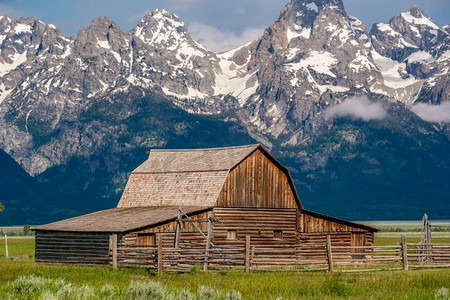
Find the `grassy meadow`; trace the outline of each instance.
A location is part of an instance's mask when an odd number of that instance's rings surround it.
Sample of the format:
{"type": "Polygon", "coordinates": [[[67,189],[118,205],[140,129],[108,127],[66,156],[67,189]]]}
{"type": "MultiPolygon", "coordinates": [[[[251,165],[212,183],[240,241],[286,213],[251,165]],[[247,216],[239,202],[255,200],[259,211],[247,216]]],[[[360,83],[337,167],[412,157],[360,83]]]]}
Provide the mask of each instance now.
{"type": "MultiPolygon", "coordinates": [[[[5,258],[4,238],[0,238],[0,299],[369,299],[450,299],[450,269],[429,269],[405,271],[383,271],[366,273],[286,272],[255,272],[248,274],[238,271],[204,273],[195,269],[191,273],[183,274],[169,272],[158,277],[154,272],[142,269],[114,269],[110,267],[86,267],[59,265],[43,265],[34,263],[34,237],[9,237],[8,241],[10,260],[5,258]]],[[[376,234],[375,242],[379,245],[394,244],[400,241],[400,232],[382,231],[376,234]]],[[[439,235],[433,233],[433,242],[450,243],[450,232],[439,232],[439,235]]],[[[420,242],[420,232],[406,231],[408,242],[420,242]]]]}

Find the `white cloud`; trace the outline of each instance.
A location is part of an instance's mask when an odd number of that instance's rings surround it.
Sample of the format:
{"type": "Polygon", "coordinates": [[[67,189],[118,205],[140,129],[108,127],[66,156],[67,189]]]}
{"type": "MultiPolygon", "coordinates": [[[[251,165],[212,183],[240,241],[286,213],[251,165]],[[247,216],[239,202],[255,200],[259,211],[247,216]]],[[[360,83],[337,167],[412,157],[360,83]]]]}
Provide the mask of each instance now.
{"type": "Polygon", "coordinates": [[[132,15],[128,17],[127,22],[132,23],[138,22],[139,21],[146,15],[152,11],[150,10],[145,10],[138,13],[132,15]]]}
{"type": "Polygon", "coordinates": [[[256,39],[262,35],[264,28],[246,28],[240,35],[228,30],[222,31],[212,26],[196,22],[194,22],[189,24],[188,28],[190,33],[194,39],[203,45],[212,50],[217,51],[223,51],[232,49],[252,41],[256,39]]]}
{"type": "Polygon", "coordinates": [[[344,117],[348,117],[357,119],[361,119],[365,121],[375,120],[379,120],[383,119],[387,116],[387,112],[385,108],[380,103],[376,102],[372,102],[367,96],[357,96],[348,98],[341,103],[331,107],[325,110],[325,117],[329,119],[331,118],[344,117]]]}
{"type": "Polygon", "coordinates": [[[439,105],[435,105],[429,104],[419,103],[412,106],[411,110],[421,118],[426,121],[431,122],[450,122],[450,102],[444,102],[439,105]]]}

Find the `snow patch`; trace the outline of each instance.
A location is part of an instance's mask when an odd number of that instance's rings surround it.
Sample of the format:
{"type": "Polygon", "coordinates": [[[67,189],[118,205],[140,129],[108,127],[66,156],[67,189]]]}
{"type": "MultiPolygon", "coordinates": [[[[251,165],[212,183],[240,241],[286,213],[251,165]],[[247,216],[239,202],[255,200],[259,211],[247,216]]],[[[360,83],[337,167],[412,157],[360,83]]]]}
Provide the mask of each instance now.
{"type": "Polygon", "coordinates": [[[308,10],[312,10],[313,11],[318,12],[319,10],[318,6],[313,2],[309,2],[311,3],[307,3],[305,6],[308,10]]]}
{"type": "Polygon", "coordinates": [[[384,84],[389,87],[394,89],[403,88],[411,85],[419,81],[412,76],[406,79],[403,79],[398,71],[403,71],[407,68],[405,63],[400,63],[396,61],[386,57],[382,56],[375,51],[372,51],[372,56],[376,65],[381,72],[383,76],[384,80],[384,84]]]}
{"type": "Polygon", "coordinates": [[[311,32],[311,28],[303,27],[295,25],[295,31],[294,31],[289,28],[287,29],[287,33],[288,43],[293,39],[298,37],[302,37],[307,39],[310,38],[311,32]]]}
{"type": "Polygon", "coordinates": [[[21,54],[20,54],[16,52],[14,55],[9,55],[9,57],[13,62],[10,64],[0,64],[0,76],[2,76],[6,74],[10,71],[16,68],[27,60],[27,53],[25,52],[21,54]]]}
{"type": "Polygon", "coordinates": [[[110,49],[110,46],[108,41],[102,41],[97,39],[97,44],[98,42],[99,47],[106,49],[110,49]]]}
{"type": "Polygon", "coordinates": [[[425,63],[431,63],[435,61],[435,60],[431,54],[427,52],[423,51],[417,51],[408,56],[407,60],[409,63],[413,63],[417,62],[422,64],[425,63]]]}
{"type": "Polygon", "coordinates": [[[17,34],[24,33],[32,33],[31,26],[29,25],[19,23],[14,27],[13,32],[17,34]]]}
{"type": "Polygon", "coordinates": [[[335,74],[331,72],[330,68],[338,62],[336,58],[332,54],[328,52],[324,52],[312,51],[308,57],[304,59],[297,63],[291,63],[286,65],[286,68],[295,71],[302,69],[306,69],[310,68],[319,73],[328,75],[334,78],[336,78],[335,74]]]}
{"type": "Polygon", "coordinates": [[[389,24],[383,23],[377,23],[377,27],[379,30],[384,32],[388,32],[388,35],[395,36],[401,36],[401,34],[395,31],[389,24]]]}
{"type": "Polygon", "coordinates": [[[401,16],[409,23],[415,24],[418,25],[425,25],[438,30],[439,28],[440,30],[439,26],[434,23],[431,19],[424,17],[422,17],[418,18],[411,15],[409,11],[407,12],[401,13],[401,16]]]}

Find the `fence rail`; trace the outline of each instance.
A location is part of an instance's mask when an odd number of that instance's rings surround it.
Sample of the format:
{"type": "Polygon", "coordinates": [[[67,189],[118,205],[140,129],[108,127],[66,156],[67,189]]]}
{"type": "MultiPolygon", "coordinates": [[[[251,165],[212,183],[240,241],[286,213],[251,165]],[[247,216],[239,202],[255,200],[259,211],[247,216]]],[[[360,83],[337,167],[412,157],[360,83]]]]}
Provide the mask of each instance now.
{"type": "Polygon", "coordinates": [[[450,244],[419,244],[407,243],[402,235],[402,244],[385,246],[351,246],[333,245],[328,238],[326,244],[286,245],[251,245],[249,237],[244,245],[236,246],[213,246],[209,249],[197,246],[181,248],[162,248],[162,241],[158,238],[158,244],[150,246],[142,245],[127,245],[121,244],[111,245],[111,259],[113,265],[121,268],[128,267],[139,267],[158,270],[158,274],[167,271],[190,272],[194,266],[201,266],[205,270],[218,270],[227,269],[251,271],[256,270],[315,271],[324,270],[346,272],[356,272],[418,268],[450,267],[450,244]]]}

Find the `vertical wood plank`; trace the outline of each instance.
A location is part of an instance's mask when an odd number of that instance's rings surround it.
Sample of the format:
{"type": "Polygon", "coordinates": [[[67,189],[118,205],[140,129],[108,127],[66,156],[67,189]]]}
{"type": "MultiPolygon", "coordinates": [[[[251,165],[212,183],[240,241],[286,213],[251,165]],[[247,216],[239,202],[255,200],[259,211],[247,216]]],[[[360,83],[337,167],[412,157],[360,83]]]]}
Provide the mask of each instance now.
{"type": "Polygon", "coordinates": [[[162,275],[163,270],[162,253],[163,244],[162,243],[162,237],[163,236],[159,235],[157,237],[157,247],[158,245],[157,252],[157,271],[159,276],[162,275]]]}
{"type": "Polygon", "coordinates": [[[206,249],[205,254],[205,260],[203,266],[203,271],[207,271],[208,267],[208,263],[209,251],[211,243],[212,225],[212,223],[213,215],[211,215],[208,222],[207,233],[206,249]]]}
{"type": "Polygon", "coordinates": [[[245,271],[246,273],[250,273],[250,235],[248,235],[246,236],[245,247],[245,271]]]}
{"type": "Polygon", "coordinates": [[[8,246],[7,234],[4,235],[5,239],[5,249],[6,259],[10,258],[9,257],[8,246]]]}
{"type": "Polygon", "coordinates": [[[331,236],[329,235],[327,235],[327,242],[326,246],[327,248],[328,266],[328,270],[329,272],[333,272],[333,261],[332,257],[331,240],[331,236]]]}
{"type": "Polygon", "coordinates": [[[112,252],[112,260],[113,268],[117,268],[117,245],[118,243],[117,234],[112,234],[110,237],[111,240],[110,241],[112,252]]]}
{"type": "Polygon", "coordinates": [[[406,239],[404,234],[402,234],[401,237],[402,251],[402,255],[403,269],[404,271],[408,271],[409,268],[408,263],[407,250],[406,239]]]}

